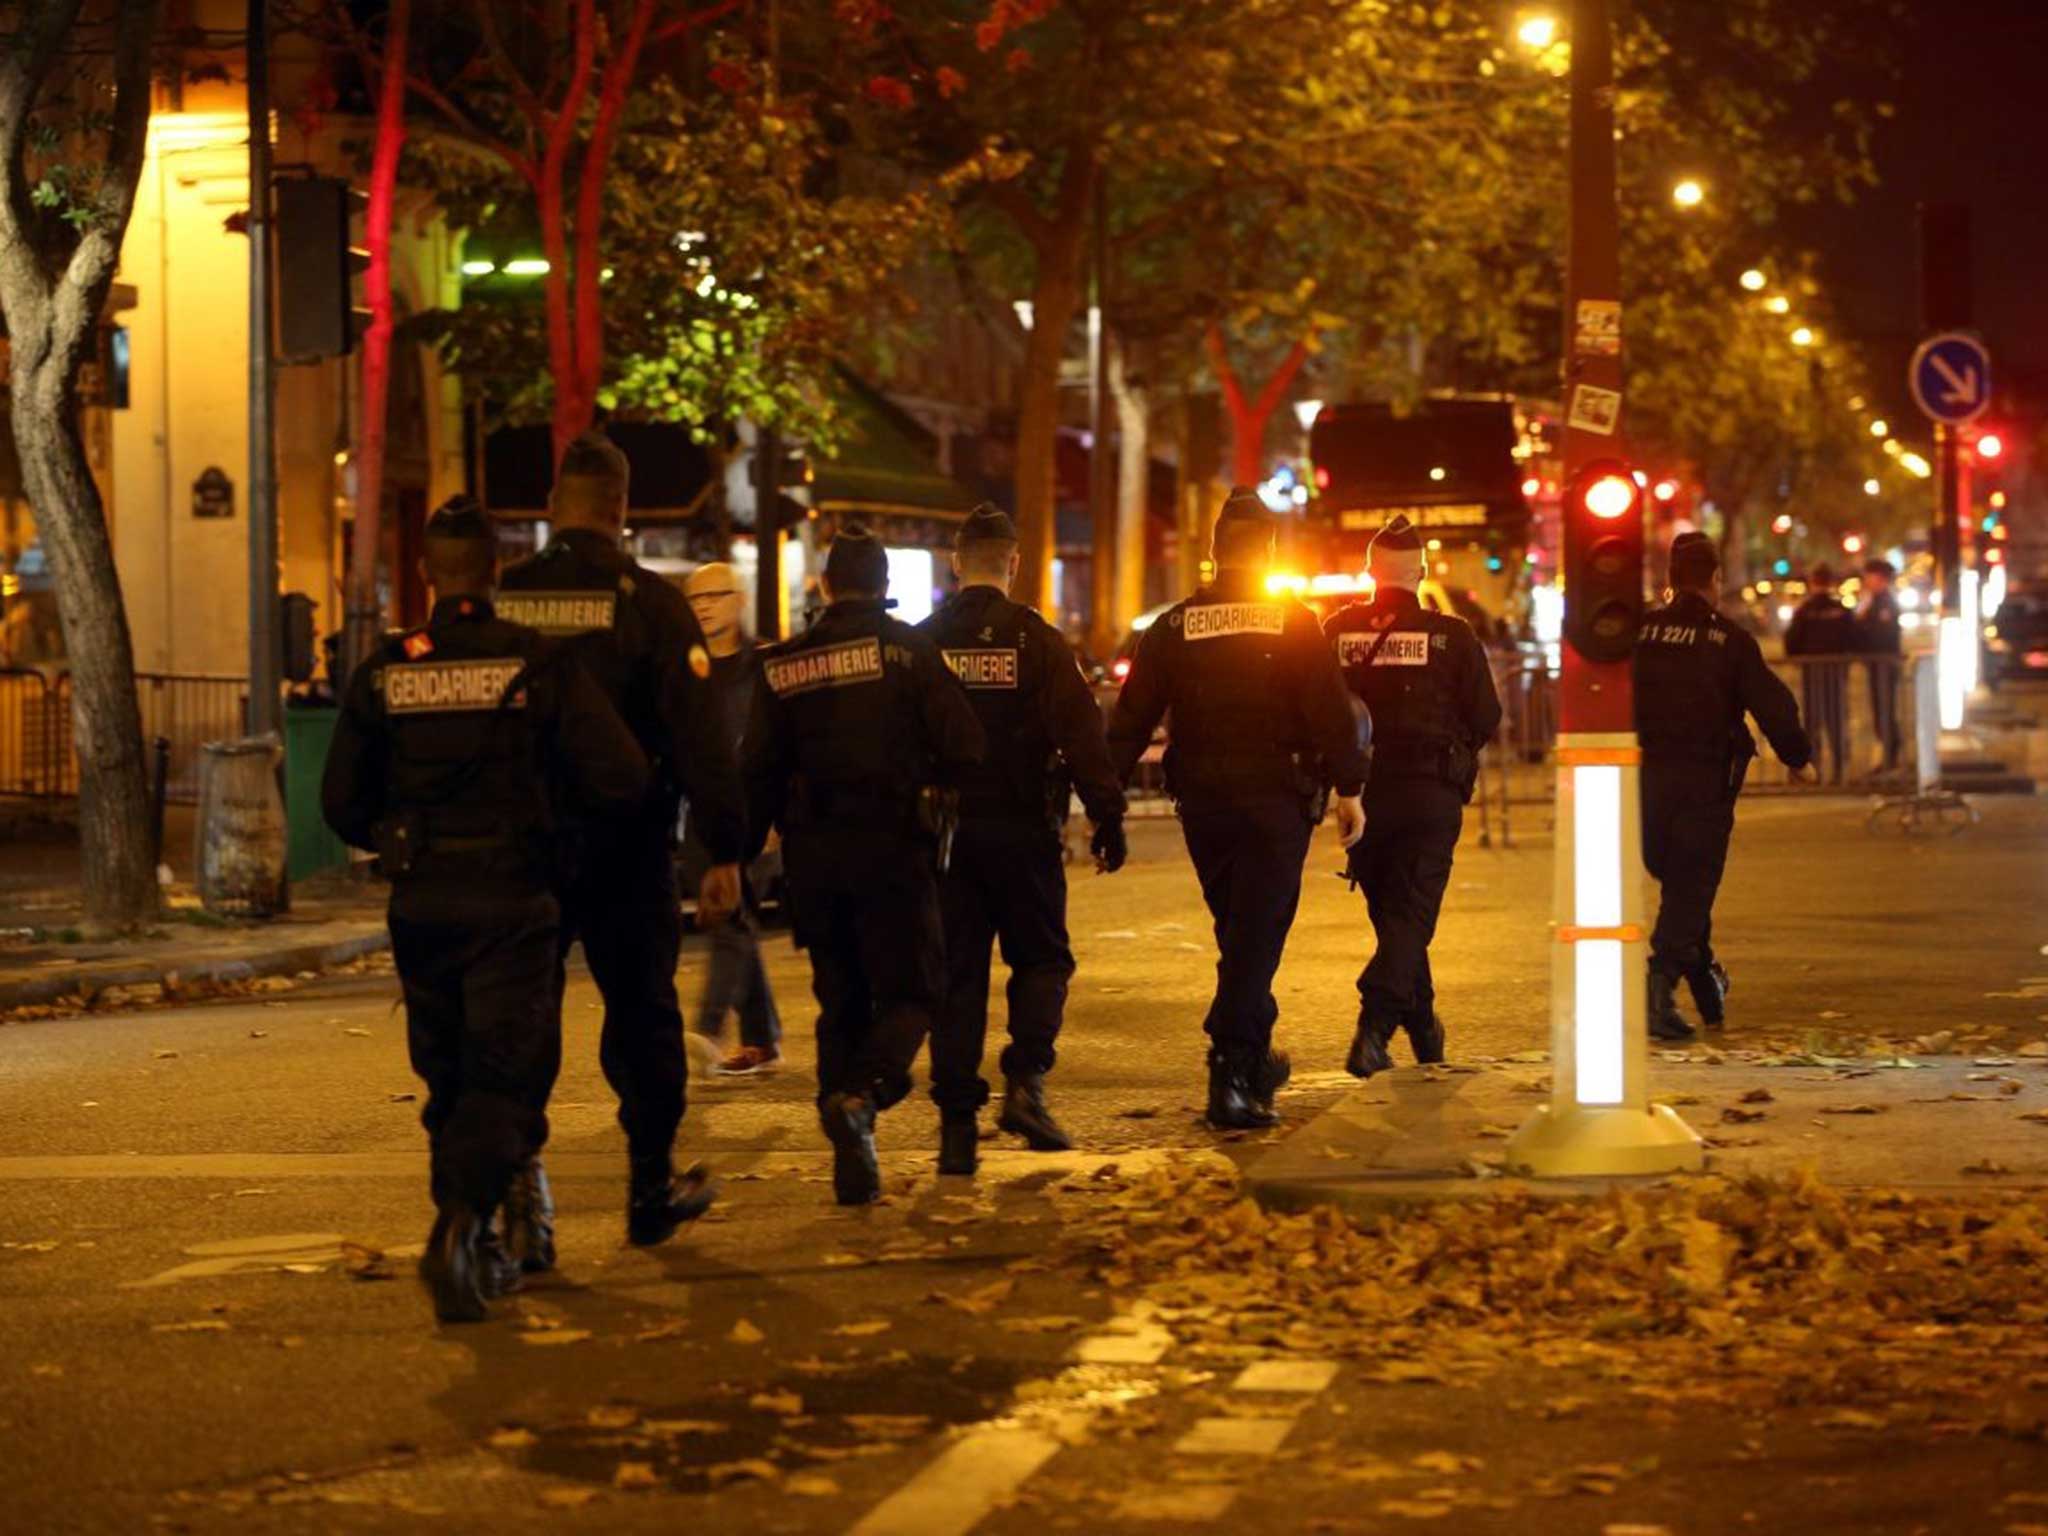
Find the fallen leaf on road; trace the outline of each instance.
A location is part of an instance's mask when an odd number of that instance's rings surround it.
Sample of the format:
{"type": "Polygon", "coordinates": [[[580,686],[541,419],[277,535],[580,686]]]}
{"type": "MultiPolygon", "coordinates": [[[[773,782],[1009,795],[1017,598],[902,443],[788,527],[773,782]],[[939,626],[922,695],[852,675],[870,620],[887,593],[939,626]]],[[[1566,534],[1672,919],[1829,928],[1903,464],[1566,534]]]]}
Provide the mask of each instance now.
{"type": "Polygon", "coordinates": [[[1138,1106],[1119,1111],[1117,1117],[1138,1120],[1144,1120],[1156,1118],[1161,1112],[1157,1107],[1149,1106],[1138,1106]]]}
{"type": "Polygon", "coordinates": [[[749,1458],[731,1462],[714,1464],[705,1469],[705,1475],[712,1487],[716,1488],[735,1481],[750,1480],[775,1481],[781,1474],[773,1462],[760,1458],[749,1458]]]}
{"type": "Polygon", "coordinates": [[[759,1392],[749,1399],[749,1408],[788,1417],[801,1415],[804,1410],[803,1398],[794,1392],[759,1392]]]}
{"type": "Polygon", "coordinates": [[[1744,1109],[1736,1106],[1730,1106],[1723,1109],[1720,1119],[1725,1123],[1739,1124],[1757,1122],[1766,1118],[1765,1111],[1744,1109]]]}
{"type": "Polygon", "coordinates": [[[487,1442],[493,1449],[511,1451],[527,1449],[539,1443],[539,1437],[531,1430],[521,1427],[506,1427],[491,1433],[487,1442]]]}
{"type": "Polygon", "coordinates": [[[257,1039],[268,1038],[269,1031],[255,1029],[251,1029],[248,1033],[248,1038],[257,1039]]]}
{"type": "Polygon", "coordinates": [[[2017,1118],[2023,1121],[2039,1123],[2048,1123],[2048,1110],[2035,1110],[2020,1113],[2017,1118]]]}
{"type": "Polygon", "coordinates": [[[803,1472],[791,1476],[784,1481],[783,1489],[786,1493],[806,1497],[836,1497],[842,1493],[841,1486],[833,1479],[823,1474],[814,1472],[803,1472]]]}
{"type": "Polygon", "coordinates": [[[520,1337],[524,1343],[539,1346],[561,1346],[585,1341],[592,1337],[591,1331],[583,1329],[552,1328],[522,1332],[520,1337]]]}
{"type": "Polygon", "coordinates": [[[1016,1333],[1049,1333],[1069,1331],[1083,1326],[1082,1318],[1067,1316],[1040,1316],[1003,1319],[997,1325],[1005,1331],[1016,1333]]]}
{"type": "Polygon", "coordinates": [[[1426,1502],[1418,1500],[1382,1500],[1377,1507],[1379,1513],[1413,1519],[1439,1519],[1451,1513],[1453,1506],[1448,1503],[1426,1502]]]}
{"type": "Polygon", "coordinates": [[[621,1429],[628,1428],[639,1422],[641,1416],[639,1410],[629,1405],[619,1404],[596,1405],[587,1411],[586,1420],[592,1427],[603,1429],[621,1429]]]}
{"type": "Polygon", "coordinates": [[[648,1433],[665,1437],[696,1434],[711,1435],[721,1435],[727,1433],[731,1426],[725,1422],[689,1419],[645,1420],[640,1427],[648,1433]]]}
{"type": "Polygon", "coordinates": [[[2029,1058],[2037,1058],[2048,1057],[2048,1040],[2039,1040],[2020,1047],[2015,1054],[2020,1057],[2029,1058]]]}
{"type": "Polygon", "coordinates": [[[351,1278],[360,1281],[390,1280],[394,1274],[383,1250],[367,1245],[345,1241],[340,1245],[343,1261],[351,1278]]]}
{"type": "Polygon", "coordinates": [[[2013,1170],[2008,1166],[1988,1158],[1963,1167],[1961,1171],[1966,1175],[1984,1175],[1995,1176],[2011,1174],[2013,1170]]]}
{"type": "Polygon", "coordinates": [[[597,1489],[585,1487],[545,1489],[540,1496],[540,1503],[545,1507],[567,1509],[580,1508],[594,1501],[600,1496],[597,1489]]]}
{"type": "Polygon", "coordinates": [[[394,1103],[407,1103],[417,1101],[418,1095],[413,1091],[391,1093],[388,1097],[388,1101],[394,1103]]]}
{"type": "Polygon", "coordinates": [[[849,1337],[871,1337],[890,1330],[893,1325],[889,1320],[876,1319],[849,1323],[833,1328],[830,1332],[836,1336],[849,1337]]]}
{"type": "Polygon", "coordinates": [[[1768,1088],[1759,1087],[1744,1093],[1741,1097],[1741,1102],[1749,1104],[1768,1103],[1775,1102],[1774,1096],[1768,1088]]]}
{"type": "Polygon", "coordinates": [[[728,1335],[729,1341],[737,1344],[748,1345],[761,1344],[765,1339],[765,1334],[748,1320],[743,1318],[737,1321],[728,1335]]]}
{"type": "Polygon", "coordinates": [[[1954,1030],[1944,1030],[1916,1038],[1911,1043],[1909,1048],[1919,1054],[1933,1055],[1948,1054],[1953,1047],[1956,1038],[1954,1030]]]}
{"type": "Polygon", "coordinates": [[[359,1037],[368,1037],[372,1034],[368,1028],[352,1026],[344,1029],[343,1033],[348,1036],[359,1037]]]}
{"type": "Polygon", "coordinates": [[[641,1331],[635,1336],[637,1342],[650,1342],[684,1336],[687,1332],[687,1324],[681,1321],[673,1321],[668,1323],[660,1324],[641,1331]]]}
{"type": "Polygon", "coordinates": [[[1608,1524],[1603,1526],[1601,1536],[1673,1536],[1671,1529],[1667,1525],[1629,1524],[1608,1524]]]}
{"type": "Polygon", "coordinates": [[[1432,1451],[1415,1456],[1409,1464],[1418,1470],[1449,1475],[1458,1475],[1479,1469],[1484,1464],[1479,1458],[1446,1451],[1432,1451]]]}
{"type": "Polygon", "coordinates": [[[661,1481],[653,1465],[645,1462],[622,1462],[616,1467],[613,1478],[613,1486],[621,1490],[645,1490],[660,1487],[661,1481]]]}
{"type": "Polygon", "coordinates": [[[179,1333],[224,1332],[229,1331],[230,1323],[219,1319],[202,1319],[189,1321],[152,1324],[152,1331],[159,1333],[179,1333]]]}
{"type": "Polygon", "coordinates": [[[1866,1116],[1884,1113],[1887,1106],[1870,1103],[1857,1103],[1859,1104],[1832,1106],[1820,1106],[1818,1112],[1825,1115],[1855,1115],[1866,1116]]]}
{"type": "Polygon", "coordinates": [[[869,1414],[857,1413],[842,1415],[843,1422],[857,1433],[871,1438],[894,1439],[914,1438],[924,1433],[931,1422],[928,1415],[869,1414]]]}
{"type": "Polygon", "coordinates": [[[180,1054],[177,1050],[169,1049],[159,1049],[152,1052],[153,1058],[159,1060],[176,1059],[180,1054]]]}
{"type": "Polygon", "coordinates": [[[962,1294],[932,1292],[928,1299],[977,1316],[990,1314],[1014,1291],[1015,1279],[1004,1278],[962,1294]]]}

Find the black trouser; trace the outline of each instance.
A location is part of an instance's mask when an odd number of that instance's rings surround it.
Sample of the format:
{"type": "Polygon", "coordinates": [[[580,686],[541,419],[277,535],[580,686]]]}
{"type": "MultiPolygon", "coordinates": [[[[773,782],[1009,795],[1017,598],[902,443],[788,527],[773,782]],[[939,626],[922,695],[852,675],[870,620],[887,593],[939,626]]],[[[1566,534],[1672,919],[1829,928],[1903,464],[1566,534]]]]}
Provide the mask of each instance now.
{"type": "Polygon", "coordinates": [[[1827,781],[1837,785],[1843,781],[1847,756],[1847,705],[1849,661],[1820,661],[1803,663],[1801,667],[1804,721],[1812,737],[1817,772],[1824,749],[1828,753],[1831,766],[1827,781]]]}
{"type": "Polygon", "coordinates": [[[1714,959],[1711,938],[1712,909],[1725,864],[1735,813],[1726,764],[1682,759],[1646,758],[1641,772],[1642,838],[1645,867],[1661,888],[1661,903],[1651,939],[1650,965],[1672,980],[1704,972],[1714,959]]]}
{"type": "Polygon", "coordinates": [[[1459,791],[1436,776],[1375,774],[1365,794],[1366,831],[1350,853],[1349,870],[1363,891],[1376,940],[1374,955],[1357,980],[1365,1015],[1386,1027],[1428,1022],[1433,1013],[1435,995],[1428,951],[1436,928],[1462,825],[1463,800],[1459,791]]]}
{"type": "Polygon", "coordinates": [[[817,1043],[820,1101],[836,1092],[871,1092],[879,1109],[899,1102],[910,1090],[910,1071],[936,1016],[943,990],[943,933],[931,851],[909,837],[850,821],[805,826],[785,834],[784,853],[795,941],[809,951],[818,1006],[817,1043]]]}
{"type": "Polygon", "coordinates": [[[1873,656],[1867,664],[1874,731],[1882,749],[1882,767],[1891,771],[1899,766],[1903,749],[1903,740],[1898,717],[1899,680],[1903,666],[1900,656],[1873,656]]]}
{"type": "Polygon", "coordinates": [[[939,883],[946,951],[946,996],[931,1041],[932,1097],[943,1111],[976,1111],[989,1100],[989,1085],[980,1075],[987,1029],[992,943],[998,943],[1010,974],[1007,990],[1009,1043],[999,1064],[1005,1079],[1041,1075],[1052,1069],[1069,981],[1075,968],[1065,923],[1066,885],[1060,834],[1044,820],[985,818],[963,819],[954,840],[949,871],[939,883]]]}
{"type": "Polygon", "coordinates": [[[560,1017],[551,985],[559,910],[553,896],[536,880],[472,874],[410,877],[395,884],[387,917],[406,1008],[410,1059],[428,1092],[421,1119],[431,1141],[431,1188],[437,1205],[463,1204],[485,1214],[499,1203],[514,1171],[540,1150],[548,1134],[545,1108],[561,1064],[560,1017]]]}
{"type": "Polygon", "coordinates": [[[1206,791],[1182,794],[1178,807],[1185,840],[1212,918],[1218,951],[1216,991],[1203,1027],[1219,1052],[1242,1059],[1261,1056],[1269,1048],[1278,1010],[1271,988],[1299,902],[1302,871],[1312,828],[1299,795],[1275,790],[1225,795],[1206,791]]]}
{"type": "Polygon", "coordinates": [[[604,1003],[599,1063],[619,1102],[619,1120],[635,1161],[669,1155],[686,1108],[687,1066],[675,980],[681,937],[681,920],[666,828],[651,823],[591,840],[564,897],[553,989],[558,1007],[566,980],[565,963],[571,945],[580,938],[590,970],[604,1003]]]}

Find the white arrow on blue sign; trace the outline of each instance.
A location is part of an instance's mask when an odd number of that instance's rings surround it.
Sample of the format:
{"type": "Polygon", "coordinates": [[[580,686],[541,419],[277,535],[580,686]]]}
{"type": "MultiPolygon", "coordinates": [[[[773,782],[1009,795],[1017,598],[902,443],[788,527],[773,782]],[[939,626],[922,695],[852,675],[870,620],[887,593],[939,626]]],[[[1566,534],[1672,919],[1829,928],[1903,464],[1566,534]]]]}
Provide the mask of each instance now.
{"type": "Polygon", "coordinates": [[[1913,396],[1923,413],[1936,422],[1959,426],[1982,415],[1991,402],[1991,359],[1986,345],[1974,337],[1957,332],[1930,337],[1915,353],[1908,373],[1913,396]]]}

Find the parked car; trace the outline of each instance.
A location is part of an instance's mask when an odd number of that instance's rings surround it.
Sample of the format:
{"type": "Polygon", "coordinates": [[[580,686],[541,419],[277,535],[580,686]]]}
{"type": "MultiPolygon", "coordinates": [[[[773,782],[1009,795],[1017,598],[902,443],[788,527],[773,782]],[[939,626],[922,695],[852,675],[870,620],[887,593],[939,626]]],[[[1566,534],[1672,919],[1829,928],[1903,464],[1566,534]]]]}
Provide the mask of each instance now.
{"type": "Polygon", "coordinates": [[[1986,628],[1982,674],[1987,687],[1994,689],[2006,683],[2023,680],[2048,681],[2048,580],[2038,580],[2019,585],[2008,592],[1991,623],[1986,628]]]}

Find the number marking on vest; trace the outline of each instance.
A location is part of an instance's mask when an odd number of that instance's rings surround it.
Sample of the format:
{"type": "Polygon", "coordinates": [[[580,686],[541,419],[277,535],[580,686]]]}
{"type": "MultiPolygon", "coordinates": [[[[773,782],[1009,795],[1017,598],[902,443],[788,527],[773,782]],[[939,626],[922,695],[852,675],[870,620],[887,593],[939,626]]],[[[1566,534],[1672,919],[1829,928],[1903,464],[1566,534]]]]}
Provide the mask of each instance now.
{"type": "Polygon", "coordinates": [[[1184,611],[1183,634],[1189,641],[1245,634],[1280,635],[1285,632],[1286,612],[1281,605],[1254,603],[1191,604],[1184,611]]]}
{"type": "Polygon", "coordinates": [[[614,624],[617,596],[616,592],[558,591],[501,592],[493,601],[498,617],[530,627],[550,636],[569,636],[593,631],[610,630],[614,624]]]}
{"type": "Polygon", "coordinates": [[[870,637],[775,658],[765,664],[765,675],[772,690],[782,698],[822,688],[851,686],[881,680],[885,673],[878,638],[870,637]]]}
{"type": "Polygon", "coordinates": [[[1646,643],[1691,646],[1697,643],[1699,636],[1698,626],[1662,624],[1646,626],[1643,639],[1646,643]]]}
{"type": "MultiPolygon", "coordinates": [[[[508,684],[521,672],[525,663],[516,658],[491,658],[456,661],[390,664],[383,669],[381,681],[386,714],[413,714],[479,711],[497,709],[508,684]]],[[[526,701],[523,689],[506,701],[510,707],[523,708],[526,701]]]]}
{"type": "Polygon", "coordinates": [[[971,689],[1014,690],[1019,686],[1019,653],[1016,649],[997,648],[993,649],[946,649],[942,653],[947,664],[962,683],[971,689]]]}

